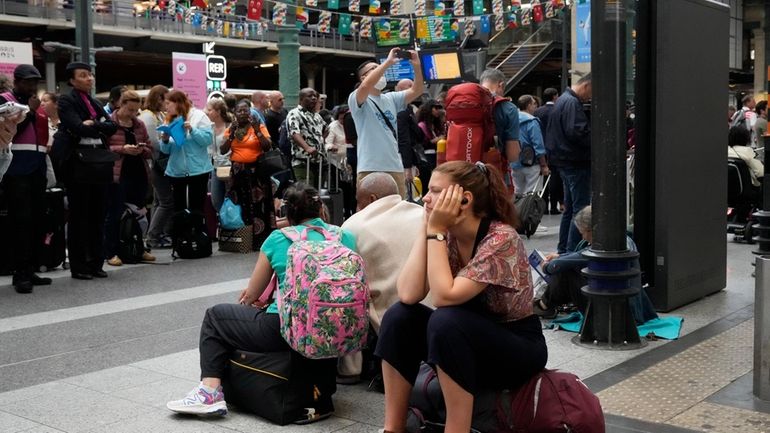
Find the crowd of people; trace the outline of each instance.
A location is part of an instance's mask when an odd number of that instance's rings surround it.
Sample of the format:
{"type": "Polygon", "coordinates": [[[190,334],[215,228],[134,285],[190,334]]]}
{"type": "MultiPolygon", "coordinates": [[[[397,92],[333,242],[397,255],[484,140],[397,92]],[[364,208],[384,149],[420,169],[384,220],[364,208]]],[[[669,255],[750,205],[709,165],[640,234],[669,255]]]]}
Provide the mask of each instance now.
{"type": "MultiPolygon", "coordinates": [[[[229,355],[236,349],[257,352],[291,351],[281,334],[277,303],[258,301],[275,276],[279,293],[286,285],[287,255],[293,243],[284,230],[300,231],[309,226],[333,230],[321,191],[334,183],[324,172],[324,161],[332,165],[346,197],[340,243],[362,255],[372,299],[368,316],[379,339],[373,353],[381,360],[385,396],[385,432],[404,432],[409,393],[422,360],[436,368],[447,406],[447,432],[467,432],[470,428],[474,394],[481,389],[518,387],[546,365],[547,349],[536,311],[542,314],[555,300],[583,305],[578,299],[552,292],[575,288],[549,287],[548,297],[534,299],[528,254],[516,230],[519,222],[510,189],[520,194],[534,191],[541,176],[561,175],[548,192],[551,213],[563,212],[557,251],[549,260],[580,250],[585,239],[584,209],[590,204],[590,124],[582,106],[591,99],[591,77],[586,75],[559,97],[557,89],[546,89],[544,106],[536,96],[522,95],[514,102],[503,98],[506,78],[499,70],[486,70],[480,77],[480,86],[496,98],[493,117],[500,152],[508,159],[513,185],[508,185],[498,166],[477,161],[451,161],[439,165],[437,157],[448,136],[445,96],[426,100],[418,57],[411,53],[416,79],[399,81],[393,91],[388,91],[384,71],[396,62],[397,49],[383,63],[365,62],[355,70],[359,83],[346,102],[325,114],[319,93],[310,88],[300,89],[298,106],[287,111],[281,92],[255,92],[251,99],[213,99],[204,107],[194,107],[185,93],[159,85],[152,87],[143,102],[135,91],[116,86],[106,107],[92,97],[93,77],[89,64],[71,62],[66,69],[72,92],[60,95],[46,93],[36,103],[36,88],[41,75],[31,64],[16,67],[13,91],[0,94],[0,98],[30,105],[30,113],[4,118],[0,123],[0,166],[6,169],[1,186],[9,198],[9,217],[16,247],[13,284],[18,293],[30,293],[34,286],[52,282],[35,274],[35,242],[46,189],[52,183],[66,189],[69,211],[67,238],[71,277],[84,280],[108,277],[102,265],[120,266],[118,223],[126,212],[142,221],[146,244],[141,260],[156,260],[151,250],[173,245],[173,216],[181,211],[204,214],[208,199],[217,212],[228,198],[240,206],[243,221],[250,225],[258,257],[251,279],[236,304],[222,304],[207,310],[201,329],[201,383],[183,399],[167,403],[170,410],[183,413],[224,414],[227,410],[221,385],[229,355]],[[290,175],[283,180],[260,173],[258,159],[271,149],[281,149],[290,175]],[[418,176],[423,181],[422,201],[407,200],[418,176]]],[[[321,397],[313,412],[318,419],[332,413],[335,382],[352,383],[362,375],[362,354],[353,352],[339,359],[307,360],[301,369],[314,373],[321,397]]]]}

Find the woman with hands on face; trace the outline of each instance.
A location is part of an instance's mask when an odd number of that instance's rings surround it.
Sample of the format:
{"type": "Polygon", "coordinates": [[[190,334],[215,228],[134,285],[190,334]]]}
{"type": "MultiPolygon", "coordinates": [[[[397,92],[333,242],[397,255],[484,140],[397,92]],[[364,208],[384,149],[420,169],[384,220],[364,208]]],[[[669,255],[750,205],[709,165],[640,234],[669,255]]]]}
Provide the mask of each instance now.
{"type": "Polygon", "coordinates": [[[252,115],[250,102],[245,99],[236,104],[235,119],[229,130],[225,132],[225,139],[220,149],[222,155],[230,151],[231,169],[226,196],[241,206],[241,215],[245,224],[252,226],[252,248],[256,251],[275,227],[275,210],[273,202],[272,186],[269,178],[258,171],[257,160],[262,153],[270,149],[272,144],[269,133],[265,125],[252,115]]]}
{"type": "Polygon", "coordinates": [[[446,433],[467,433],[471,427],[474,396],[480,390],[512,389],[524,383],[546,365],[547,351],[539,320],[532,310],[532,281],[525,248],[515,229],[519,221],[499,171],[490,165],[454,161],[439,165],[433,173],[427,194],[423,197],[426,215],[424,237],[417,238],[397,283],[399,299],[384,315],[375,354],[383,360],[382,366],[385,389],[385,433],[402,433],[405,428],[409,396],[422,360],[436,368],[447,408],[446,433]],[[429,295],[437,309],[433,310],[419,303],[429,295]]]}

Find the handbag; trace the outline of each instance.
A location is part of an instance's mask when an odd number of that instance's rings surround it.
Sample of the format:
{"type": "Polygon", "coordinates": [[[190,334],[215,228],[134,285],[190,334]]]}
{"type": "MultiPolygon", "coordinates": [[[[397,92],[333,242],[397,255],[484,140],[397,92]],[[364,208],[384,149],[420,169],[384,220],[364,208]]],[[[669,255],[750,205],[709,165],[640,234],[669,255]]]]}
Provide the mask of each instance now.
{"type": "Polygon", "coordinates": [[[217,179],[222,180],[226,180],[230,178],[231,172],[231,166],[219,166],[215,168],[215,174],[217,179]]]}
{"type": "Polygon", "coordinates": [[[219,232],[219,240],[218,245],[220,251],[238,253],[244,254],[252,252],[253,236],[253,229],[251,225],[247,225],[235,230],[228,230],[223,228],[219,232]]]}
{"type": "Polygon", "coordinates": [[[74,151],[75,160],[76,164],[72,168],[72,172],[73,180],[78,182],[93,183],[109,183],[112,179],[114,162],[119,159],[119,155],[104,148],[76,148],[74,151]]]}
{"type": "Polygon", "coordinates": [[[236,230],[245,226],[244,222],[241,215],[241,206],[236,204],[228,197],[224,201],[219,213],[220,223],[221,227],[227,230],[236,230]]]}
{"type": "Polygon", "coordinates": [[[256,162],[257,164],[257,173],[263,177],[269,177],[285,169],[282,151],[273,148],[259,155],[256,162]]]}

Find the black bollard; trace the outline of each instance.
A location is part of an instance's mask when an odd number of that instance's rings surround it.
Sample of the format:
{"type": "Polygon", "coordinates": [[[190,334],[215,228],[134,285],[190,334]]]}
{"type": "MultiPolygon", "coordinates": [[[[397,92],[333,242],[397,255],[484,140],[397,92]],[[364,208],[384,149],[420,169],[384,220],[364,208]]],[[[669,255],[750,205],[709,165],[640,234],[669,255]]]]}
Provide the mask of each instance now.
{"type": "Polygon", "coordinates": [[[583,254],[589,259],[589,266],[582,271],[589,284],[581,290],[588,299],[585,319],[580,332],[572,341],[581,346],[613,350],[624,350],[642,347],[647,343],[640,340],[628,299],[641,291],[639,275],[638,253],[629,250],[626,238],[626,147],[625,110],[626,86],[626,36],[627,0],[615,2],[597,1],[591,2],[592,28],[592,116],[592,143],[591,148],[593,241],[590,249],[583,254]]]}
{"type": "MultiPolygon", "coordinates": [[[[770,208],[770,176],[764,175],[762,182],[762,206],[760,210],[752,214],[757,220],[757,225],[752,226],[752,232],[756,232],[758,236],[756,240],[758,243],[758,248],[752,253],[763,256],[770,255],[770,210],[767,209],[770,208]]],[[[764,136],[763,146],[765,147],[763,159],[763,164],[767,167],[767,156],[768,152],[767,145],[770,144],[770,136],[764,136]]],[[[747,234],[747,237],[752,235],[747,234]]]]}

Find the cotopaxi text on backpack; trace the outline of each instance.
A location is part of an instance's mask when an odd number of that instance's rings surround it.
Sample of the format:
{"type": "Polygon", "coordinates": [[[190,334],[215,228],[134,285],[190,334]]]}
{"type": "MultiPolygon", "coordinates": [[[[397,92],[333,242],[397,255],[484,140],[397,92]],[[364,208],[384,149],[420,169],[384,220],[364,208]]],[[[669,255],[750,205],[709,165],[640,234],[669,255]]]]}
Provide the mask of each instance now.
{"type": "Polygon", "coordinates": [[[285,286],[277,298],[281,334],[293,349],[308,358],[317,359],[338,357],[361,350],[365,345],[368,332],[368,306],[370,295],[364,272],[364,262],[361,256],[341,243],[342,233],[338,228],[333,234],[321,227],[309,226],[298,232],[292,228],[282,229],[282,233],[294,243],[288,248],[285,280],[285,286]],[[325,237],[322,241],[307,240],[309,230],[317,231],[325,237]]]}

